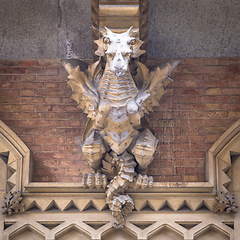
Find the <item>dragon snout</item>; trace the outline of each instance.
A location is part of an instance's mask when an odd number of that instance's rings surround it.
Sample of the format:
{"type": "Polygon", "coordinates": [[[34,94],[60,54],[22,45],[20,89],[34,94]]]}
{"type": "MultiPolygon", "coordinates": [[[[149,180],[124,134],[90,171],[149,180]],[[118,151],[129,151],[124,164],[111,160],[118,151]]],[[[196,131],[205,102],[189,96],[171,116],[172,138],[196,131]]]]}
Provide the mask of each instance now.
{"type": "Polygon", "coordinates": [[[125,66],[121,64],[120,65],[116,64],[114,66],[114,71],[113,71],[116,75],[117,76],[123,76],[127,70],[127,68],[125,68],[125,66]]]}
{"type": "Polygon", "coordinates": [[[110,67],[111,71],[115,73],[116,76],[123,76],[128,69],[128,62],[127,58],[126,61],[121,54],[116,54],[116,55],[113,60],[109,61],[110,63],[110,67]]]}
{"type": "Polygon", "coordinates": [[[123,66],[115,66],[113,67],[117,70],[123,70],[123,66]]]}

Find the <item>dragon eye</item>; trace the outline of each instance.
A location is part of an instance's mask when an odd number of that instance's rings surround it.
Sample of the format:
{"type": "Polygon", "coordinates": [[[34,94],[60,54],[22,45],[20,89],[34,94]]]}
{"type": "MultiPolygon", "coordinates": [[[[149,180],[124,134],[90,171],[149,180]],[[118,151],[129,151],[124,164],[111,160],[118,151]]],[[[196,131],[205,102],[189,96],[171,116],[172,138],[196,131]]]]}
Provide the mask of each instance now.
{"type": "Polygon", "coordinates": [[[133,39],[129,41],[128,44],[130,45],[134,45],[136,43],[136,39],[133,39]]]}
{"type": "Polygon", "coordinates": [[[103,40],[104,45],[105,44],[109,44],[110,43],[110,39],[108,37],[104,37],[103,40]]]}

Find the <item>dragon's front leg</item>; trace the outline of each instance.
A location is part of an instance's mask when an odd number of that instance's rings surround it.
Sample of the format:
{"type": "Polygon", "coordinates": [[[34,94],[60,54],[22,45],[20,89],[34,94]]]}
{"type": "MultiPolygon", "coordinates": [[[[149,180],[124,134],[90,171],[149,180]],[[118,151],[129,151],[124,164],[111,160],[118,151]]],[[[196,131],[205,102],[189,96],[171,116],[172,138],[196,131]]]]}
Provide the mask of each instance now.
{"type": "Polygon", "coordinates": [[[143,174],[143,175],[146,174],[148,166],[151,162],[153,158],[153,157],[158,141],[149,129],[145,129],[145,130],[141,132],[138,136],[134,145],[132,146],[131,147],[131,152],[135,157],[136,160],[138,164],[137,168],[137,172],[143,174]]]}
{"type": "Polygon", "coordinates": [[[102,159],[102,158],[106,151],[106,147],[104,144],[102,136],[99,135],[97,131],[93,129],[88,135],[82,147],[82,150],[85,156],[88,161],[91,168],[96,172],[100,170],[101,169],[102,159]]]}

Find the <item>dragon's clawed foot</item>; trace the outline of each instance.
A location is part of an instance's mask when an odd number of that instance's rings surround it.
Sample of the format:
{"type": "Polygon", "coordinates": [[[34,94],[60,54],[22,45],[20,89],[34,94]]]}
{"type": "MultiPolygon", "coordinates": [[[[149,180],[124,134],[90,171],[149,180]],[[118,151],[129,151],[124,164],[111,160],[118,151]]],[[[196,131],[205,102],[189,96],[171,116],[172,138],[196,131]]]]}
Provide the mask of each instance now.
{"type": "Polygon", "coordinates": [[[105,189],[107,185],[107,178],[105,174],[97,173],[96,174],[92,172],[92,173],[83,175],[82,184],[85,189],[88,188],[91,190],[94,188],[100,189],[101,188],[105,189]]]}
{"type": "Polygon", "coordinates": [[[153,178],[154,177],[145,175],[139,174],[135,177],[135,178],[132,184],[132,187],[136,190],[140,188],[143,189],[149,188],[150,190],[153,186],[153,178]]]}

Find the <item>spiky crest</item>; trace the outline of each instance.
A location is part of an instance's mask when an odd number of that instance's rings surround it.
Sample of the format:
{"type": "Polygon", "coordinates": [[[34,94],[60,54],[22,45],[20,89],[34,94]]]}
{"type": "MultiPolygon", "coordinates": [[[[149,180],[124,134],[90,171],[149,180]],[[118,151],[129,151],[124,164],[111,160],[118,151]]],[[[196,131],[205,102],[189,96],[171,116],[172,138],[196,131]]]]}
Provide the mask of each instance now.
{"type": "Polygon", "coordinates": [[[105,46],[103,39],[106,37],[108,37],[111,41],[111,38],[117,38],[121,40],[127,41],[131,40],[135,40],[135,44],[132,45],[132,53],[131,57],[134,58],[138,57],[144,53],[145,53],[145,50],[141,50],[140,48],[143,43],[144,42],[134,36],[136,35],[132,30],[133,27],[130,27],[126,32],[120,33],[115,33],[106,27],[105,26],[103,32],[102,30],[102,35],[103,37],[99,39],[94,41],[98,46],[98,48],[95,52],[96,55],[101,57],[105,55],[106,50],[104,46],[105,46]]]}

